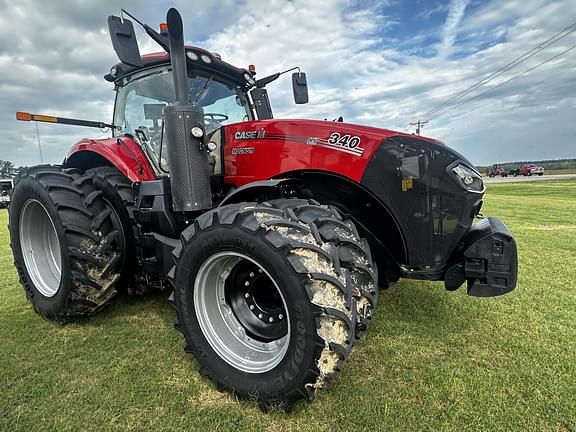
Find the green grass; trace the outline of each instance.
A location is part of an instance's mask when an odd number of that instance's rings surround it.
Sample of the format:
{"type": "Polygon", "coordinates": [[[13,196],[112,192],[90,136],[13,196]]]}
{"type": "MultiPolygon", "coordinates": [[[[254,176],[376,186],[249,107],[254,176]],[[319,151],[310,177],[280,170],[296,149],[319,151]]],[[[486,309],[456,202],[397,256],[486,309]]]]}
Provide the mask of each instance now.
{"type": "Polygon", "coordinates": [[[357,345],[346,368],[329,391],[322,391],[314,404],[299,404],[291,415],[280,412],[263,413],[253,404],[236,401],[232,396],[217,392],[212,384],[199,376],[197,363],[184,355],[182,337],[172,329],[173,314],[162,295],[129,302],[120,299],[96,317],[81,323],[64,326],[53,324],[34,314],[17,281],[8,244],[5,210],[0,213],[0,420],[0,431],[99,430],[267,430],[342,431],[491,430],[576,431],[576,181],[545,182],[490,185],[482,213],[501,216],[518,240],[520,259],[519,287],[511,294],[498,298],[483,299],[467,297],[465,290],[446,292],[441,284],[405,280],[383,293],[375,320],[365,339],[357,345]]]}
{"type": "Polygon", "coordinates": [[[550,170],[545,170],[545,174],[548,175],[553,175],[572,174],[576,174],[576,169],[548,169],[550,170]]]}

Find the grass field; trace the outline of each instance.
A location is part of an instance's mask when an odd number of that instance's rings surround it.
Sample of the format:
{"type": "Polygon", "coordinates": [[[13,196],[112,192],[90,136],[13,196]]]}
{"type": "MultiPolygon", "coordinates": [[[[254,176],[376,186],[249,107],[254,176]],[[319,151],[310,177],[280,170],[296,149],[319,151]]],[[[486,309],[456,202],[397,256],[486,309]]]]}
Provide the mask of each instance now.
{"type": "Polygon", "coordinates": [[[548,175],[555,175],[572,174],[576,174],[576,169],[563,169],[555,170],[549,169],[551,170],[545,170],[545,174],[548,175]]]}
{"type": "Polygon", "coordinates": [[[499,298],[481,299],[468,297],[464,289],[450,294],[439,284],[403,280],[382,294],[376,318],[367,336],[356,347],[346,368],[329,391],[321,391],[315,404],[299,404],[294,413],[273,412],[264,414],[255,406],[219,392],[197,373],[197,364],[183,353],[183,340],[172,327],[173,313],[162,295],[130,302],[119,299],[93,319],[64,327],[45,321],[33,313],[17,281],[8,244],[6,211],[0,212],[0,431],[131,430],[259,430],[346,431],[487,430],[576,431],[576,180],[490,185],[482,213],[502,217],[518,240],[520,259],[519,287],[513,293],[499,298]]]}

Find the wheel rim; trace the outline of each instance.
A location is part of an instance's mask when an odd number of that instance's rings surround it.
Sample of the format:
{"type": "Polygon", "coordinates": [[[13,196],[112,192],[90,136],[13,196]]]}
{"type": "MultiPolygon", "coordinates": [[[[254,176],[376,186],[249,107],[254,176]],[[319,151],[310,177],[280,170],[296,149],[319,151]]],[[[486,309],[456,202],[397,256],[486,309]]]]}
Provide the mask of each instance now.
{"type": "Polygon", "coordinates": [[[21,213],[19,230],[21,247],[25,265],[29,276],[39,292],[46,297],[53,297],[59,289],[61,280],[61,245],[52,219],[43,204],[34,199],[30,199],[24,205],[21,213]]]}
{"type": "Polygon", "coordinates": [[[250,373],[264,373],[276,367],[283,359],[287,351],[290,338],[290,323],[284,298],[277,284],[268,272],[254,260],[241,253],[233,252],[220,252],[209,257],[201,266],[196,277],[194,287],[194,306],[200,327],[209,344],[224,361],[239,370],[250,373]]]}

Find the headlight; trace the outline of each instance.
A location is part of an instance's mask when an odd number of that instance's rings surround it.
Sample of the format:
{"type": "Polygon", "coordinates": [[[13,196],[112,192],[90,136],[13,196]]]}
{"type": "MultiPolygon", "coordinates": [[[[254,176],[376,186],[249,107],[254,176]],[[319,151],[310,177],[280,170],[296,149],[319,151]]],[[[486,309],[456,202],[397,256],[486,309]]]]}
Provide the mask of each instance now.
{"type": "Polygon", "coordinates": [[[457,176],[464,188],[470,191],[479,192],[483,192],[484,188],[483,182],[480,175],[474,170],[462,164],[459,164],[452,168],[452,172],[457,176]]]}
{"type": "Polygon", "coordinates": [[[195,61],[199,59],[198,54],[197,54],[193,51],[187,51],[186,54],[189,59],[195,61]]]}
{"type": "Polygon", "coordinates": [[[255,81],[251,75],[247,72],[246,71],[243,75],[246,81],[251,85],[255,85],[255,81]]]}

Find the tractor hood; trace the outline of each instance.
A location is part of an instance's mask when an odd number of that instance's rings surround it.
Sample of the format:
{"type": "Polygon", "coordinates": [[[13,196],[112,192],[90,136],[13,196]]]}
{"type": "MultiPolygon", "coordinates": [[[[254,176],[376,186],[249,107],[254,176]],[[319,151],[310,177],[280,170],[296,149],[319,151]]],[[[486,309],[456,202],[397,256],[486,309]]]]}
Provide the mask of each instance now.
{"type": "Polygon", "coordinates": [[[290,119],[271,119],[230,124],[223,128],[225,145],[223,154],[225,162],[225,174],[234,183],[239,182],[243,184],[258,179],[266,179],[301,169],[327,171],[345,176],[357,182],[361,181],[369,162],[384,143],[393,141],[399,158],[394,165],[400,163],[405,150],[406,142],[410,142],[410,148],[437,156],[442,155],[448,161],[460,160],[473,167],[465,158],[439,141],[432,139],[374,127],[329,121],[290,119]]]}

